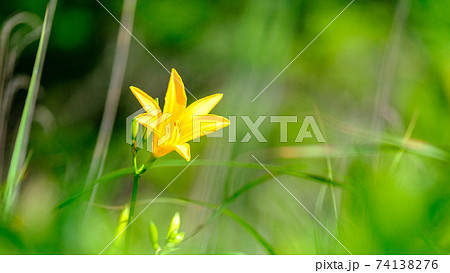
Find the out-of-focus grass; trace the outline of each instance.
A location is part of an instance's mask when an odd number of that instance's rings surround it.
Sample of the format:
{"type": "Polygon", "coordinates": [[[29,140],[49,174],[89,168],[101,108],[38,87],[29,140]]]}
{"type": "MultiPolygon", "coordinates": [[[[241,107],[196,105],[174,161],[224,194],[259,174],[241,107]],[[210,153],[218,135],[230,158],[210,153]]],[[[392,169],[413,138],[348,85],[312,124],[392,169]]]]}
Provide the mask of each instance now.
{"type": "MultiPolygon", "coordinates": [[[[224,139],[207,138],[191,145],[193,154],[200,154],[199,159],[134,223],[131,253],[142,254],[153,253],[147,230],[150,219],[163,231],[176,210],[182,214],[182,229],[190,235],[175,253],[186,254],[237,253],[318,254],[346,254],[345,250],[254,160],[252,154],[262,161],[293,194],[354,254],[448,254],[450,250],[450,218],[449,155],[450,123],[449,44],[449,6],[437,1],[411,1],[399,41],[391,72],[387,74],[391,88],[382,110],[382,131],[377,131],[372,126],[379,77],[398,2],[357,1],[252,104],[251,100],[347,5],[348,1],[242,1],[184,1],[179,9],[172,9],[173,1],[137,2],[134,33],[162,63],[179,71],[187,87],[198,97],[222,91],[225,96],[215,111],[222,115],[249,115],[253,121],[259,115],[297,115],[301,121],[305,115],[321,116],[327,143],[322,144],[310,139],[301,144],[293,142],[301,124],[289,124],[287,143],[279,143],[279,125],[266,121],[260,127],[268,143],[257,143],[253,138],[247,143],[239,143],[247,131],[241,119],[237,119],[237,143],[227,143],[228,129],[224,131],[224,139]],[[330,180],[330,169],[335,183],[337,220],[330,191],[323,188],[330,180]],[[417,118],[408,138],[404,138],[415,114],[417,118]]],[[[131,175],[129,147],[125,142],[125,118],[139,108],[130,94],[122,94],[102,178],[90,221],[83,225],[86,201],[81,198],[100,122],[112,65],[118,25],[94,0],[87,3],[60,3],[55,15],[54,32],[49,44],[41,96],[37,101],[54,119],[53,130],[46,131],[38,118],[32,128],[29,147],[34,151],[25,174],[14,223],[0,227],[0,252],[5,253],[98,253],[114,238],[121,209],[128,203],[131,190],[131,175]]],[[[136,43],[132,42],[122,91],[130,84],[141,86],[153,96],[162,99],[169,75],[136,43]]],[[[143,176],[138,195],[138,210],[142,209],[187,165],[174,154],[160,160],[143,176]]],[[[1,2],[0,19],[21,10],[42,14],[45,7],[37,1],[16,1],[5,8],[1,2]]],[[[20,91],[15,97],[8,122],[7,144],[14,138],[24,98],[20,91]]],[[[31,70],[37,48],[34,44],[25,49],[15,71],[17,75],[31,70]]],[[[109,1],[104,3],[117,16],[121,13],[122,1],[109,1]]]]}
{"type": "Polygon", "coordinates": [[[4,222],[11,221],[16,200],[22,178],[27,164],[25,159],[34,111],[40,85],[40,81],[44,62],[54,14],[57,2],[56,0],[52,0],[49,4],[43,22],[40,40],[31,78],[26,101],[15,141],[6,182],[6,187],[4,191],[4,195],[2,201],[2,221],[4,222]]]}

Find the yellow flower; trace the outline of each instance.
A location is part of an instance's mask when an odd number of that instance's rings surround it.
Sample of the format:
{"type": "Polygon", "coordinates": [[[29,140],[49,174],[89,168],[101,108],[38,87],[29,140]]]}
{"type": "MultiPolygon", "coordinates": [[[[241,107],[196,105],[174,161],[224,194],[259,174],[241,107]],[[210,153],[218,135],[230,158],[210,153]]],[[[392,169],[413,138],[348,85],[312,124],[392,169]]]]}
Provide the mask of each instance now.
{"type": "Polygon", "coordinates": [[[205,97],[193,103],[187,107],[187,99],[183,82],[174,68],[172,70],[167,92],[165,98],[165,104],[162,112],[158,104],[154,99],[138,88],[131,86],[130,88],[132,92],[147,113],[136,116],[136,120],[153,132],[153,153],[155,157],[161,157],[169,153],[174,150],[179,153],[182,157],[189,161],[191,157],[190,152],[190,147],[187,142],[213,132],[221,129],[229,125],[229,120],[220,116],[209,114],[221,99],[223,95],[219,93],[205,97]]]}

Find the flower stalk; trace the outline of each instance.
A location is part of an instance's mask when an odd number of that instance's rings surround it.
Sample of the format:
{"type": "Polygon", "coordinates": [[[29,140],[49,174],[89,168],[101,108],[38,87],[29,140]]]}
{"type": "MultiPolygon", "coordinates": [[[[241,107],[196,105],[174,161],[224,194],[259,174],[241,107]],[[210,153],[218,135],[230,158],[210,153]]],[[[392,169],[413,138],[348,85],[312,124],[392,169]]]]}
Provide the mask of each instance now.
{"type": "MultiPolygon", "coordinates": [[[[133,219],[135,211],[139,181],[140,177],[146,172],[147,168],[145,163],[138,167],[137,158],[137,154],[139,150],[136,140],[136,135],[138,134],[138,130],[136,125],[137,124],[133,119],[133,140],[131,148],[132,152],[132,163],[134,171],[133,174],[133,182],[131,198],[129,208],[128,221],[127,225],[128,229],[126,233],[125,250],[125,254],[128,254],[130,244],[131,236],[131,223],[133,219]]],[[[151,154],[146,163],[152,164],[157,158],[151,154]]],[[[147,134],[144,134],[144,137],[147,137],[147,134]]]]}

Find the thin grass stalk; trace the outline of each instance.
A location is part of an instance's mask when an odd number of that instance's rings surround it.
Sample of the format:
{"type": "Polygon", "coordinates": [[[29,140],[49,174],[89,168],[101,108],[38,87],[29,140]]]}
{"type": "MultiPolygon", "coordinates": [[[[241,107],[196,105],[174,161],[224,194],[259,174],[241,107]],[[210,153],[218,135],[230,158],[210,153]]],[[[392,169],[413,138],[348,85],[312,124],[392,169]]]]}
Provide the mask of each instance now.
{"type": "Polygon", "coordinates": [[[397,167],[405,151],[405,149],[404,144],[409,140],[411,136],[417,121],[418,116],[418,112],[417,109],[414,113],[410,123],[406,131],[402,141],[402,146],[397,153],[391,165],[390,172],[393,173],[397,167]]]}
{"type": "MultiPolygon", "coordinates": [[[[10,37],[12,32],[14,28],[21,24],[26,24],[33,28],[33,27],[37,28],[42,25],[39,18],[35,15],[27,12],[23,12],[15,15],[7,20],[3,26],[2,26],[0,38],[0,100],[1,102],[4,95],[5,82],[10,75],[11,71],[11,67],[7,65],[12,61],[8,59],[9,54],[9,49],[11,37],[10,37]]],[[[35,40],[36,39],[32,39],[27,35],[27,41],[21,41],[22,46],[20,46],[19,53],[26,45],[35,40]]],[[[39,29],[39,32],[36,38],[37,39],[42,31],[42,29],[39,29]]]]}
{"type": "MultiPolygon", "coordinates": [[[[400,148],[400,149],[404,148],[406,152],[424,157],[430,158],[445,162],[450,162],[450,153],[421,139],[418,146],[418,142],[411,139],[406,140],[407,144],[405,146],[405,139],[396,135],[392,135],[387,133],[368,131],[367,129],[360,129],[348,123],[343,122],[327,115],[326,120],[338,130],[349,135],[373,142],[372,144],[354,145],[352,146],[358,148],[351,153],[356,154],[360,154],[360,151],[364,151],[364,154],[368,155],[373,154],[380,150],[380,149],[389,150],[400,148]]],[[[350,154],[341,154],[347,156],[353,156],[350,154]]],[[[337,148],[338,146],[333,147],[337,148]]]]}
{"type": "MultiPolygon", "coordinates": [[[[395,72],[397,65],[402,36],[403,32],[409,12],[411,0],[399,0],[397,4],[391,30],[384,54],[379,76],[376,93],[374,114],[372,120],[372,130],[377,133],[383,131],[383,122],[382,118],[386,115],[386,109],[390,100],[390,96],[395,77],[395,72]]],[[[379,150],[374,161],[374,165],[375,171],[379,169],[381,158],[381,150],[379,150]]]]}
{"type": "MultiPolygon", "coordinates": [[[[101,124],[93,156],[85,185],[86,189],[92,181],[99,179],[102,175],[104,163],[106,158],[111,137],[118,106],[125,74],[131,38],[131,36],[125,28],[132,32],[136,5],[136,0],[124,0],[121,20],[121,24],[125,27],[120,26],[116,45],[112,72],[106,100],[101,124]]],[[[98,184],[95,184],[92,190],[89,200],[85,216],[85,220],[88,219],[98,188],[98,184]]]]}
{"type": "Polygon", "coordinates": [[[25,104],[14,147],[12,157],[8,174],[2,207],[2,218],[5,222],[12,216],[12,212],[17,194],[18,193],[20,174],[23,170],[25,156],[27,149],[28,143],[32,120],[41,78],[45,56],[50,35],[52,24],[57,2],[57,0],[51,0],[48,4],[44,20],[36,58],[25,104]]]}
{"type": "MultiPolygon", "coordinates": [[[[339,237],[339,233],[338,218],[339,220],[337,205],[336,195],[334,187],[331,183],[327,185],[323,185],[322,187],[324,187],[328,186],[331,194],[334,213],[337,236],[339,237]]],[[[333,172],[331,161],[328,140],[324,143],[327,148],[326,158],[327,168],[327,174],[330,181],[334,181],[333,172]]],[[[319,122],[319,126],[320,126],[324,136],[326,137],[325,127],[324,126],[323,121],[321,117],[319,109],[318,109],[316,105],[315,109],[319,122]]],[[[322,200],[322,205],[323,203],[323,198],[322,200]]]]}
{"type": "MultiPolygon", "coordinates": [[[[6,125],[10,106],[15,89],[8,88],[11,84],[14,68],[18,57],[23,49],[32,42],[38,39],[42,30],[42,21],[37,15],[26,12],[21,12],[8,19],[4,24],[1,30],[0,43],[0,181],[3,177],[3,162],[5,158],[6,125]],[[19,43],[16,45],[11,42],[11,33],[17,26],[23,24],[30,26],[33,30],[29,33],[23,36],[19,43]]],[[[29,81],[28,79],[27,88],[29,85],[29,81]]]]}
{"type": "Polygon", "coordinates": [[[12,104],[13,97],[15,96],[15,93],[22,89],[25,90],[29,87],[31,79],[29,75],[20,74],[14,76],[8,83],[5,89],[3,100],[1,104],[0,115],[0,182],[3,177],[3,165],[7,152],[6,148],[7,122],[10,112],[12,104]]]}

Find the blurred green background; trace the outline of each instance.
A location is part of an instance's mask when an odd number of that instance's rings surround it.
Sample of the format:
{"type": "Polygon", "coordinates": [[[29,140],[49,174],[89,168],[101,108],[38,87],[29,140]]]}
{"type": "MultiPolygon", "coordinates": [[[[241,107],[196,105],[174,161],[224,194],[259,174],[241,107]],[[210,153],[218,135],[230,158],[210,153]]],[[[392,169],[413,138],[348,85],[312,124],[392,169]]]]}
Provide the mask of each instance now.
{"type": "MultiPolygon", "coordinates": [[[[192,157],[199,155],[198,162],[189,167],[133,224],[130,254],[153,254],[147,230],[151,218],[160,231],[161,242],[175,211],[181,213],[181,229],[189,235],[174,254],[265,254],[270,252],[255,236],[254,231],[269,244],[275,254],[347,254],[346,250],[321,226],[272,177],[233,200],[227,208],[246,222],[251,231],[229,216],[222,214],[208,222],[212,209],[166,198],[184,198],[218,205],[247,183],[266,174],[262,168],[224,166],[233,161],[258,165],[252,155],[265,164],[282,168],[274,174],[323,224],[353,254],[450,254],[450,183],[449,152],[450,128],[450,6],[448,1],[405,0],[395,1],[356,1],[253,102],[251,102],[351,1],[198,1],[138,1],[135,8],[133,34],[167,69],[176,68],[187,88],[198,98],[219,92],[225,96],[212,113],[224,116],[237,115],[237,143],[230,143],[227,138],[229,128],[224,129],[224,138],[202,138],[201,143],[191,143],[192,157]],[[310,139],[300,143],[293,142],[302,123],[289,124],[288,143],[281,143],[279,125],[266,120],[259,128],[267,139],[267,143],[258,143],[253,136],[248,143],[239,143],[247,132],[240,115],[249,115],[253,121],[260,115],[297,115],[300,121],[307,115],[314,116],[326,138],[326,144],[310,139]],[[307,176],[290,175],[292,171],[325,178],[323,184],[307,176]],[[327,181],[337,181],[340,186],[330,187],[327,181]],[[221,164],[206,164],[205,160],[215,161],[221,164]]],[[[105,106],[120,25],[96,0],[58,1],[47,53],[28,148],[32,153],[18,196],[13,219],[0,226],[0,254],[98,254],[114,239],[121,209],[130,201],[132,174],[99,185],[91,213],[86,217],[88,198],[83,197],[59,210],[54,207],[84,189],[105,106]]],[[[132,39],[116,118],[102,174],[131,166],[130,146],[126,142],[126,118],[141,107],[127,87],[134,84],[162,102],[170,75],[141,45],[132,39]]],[[[156,161],[161,165],[147,171],[140,180],[137,213],[170,183],[187,164],[174,152],[156,161]]],[[[5,137],[1,181],[5,180],[28,86],[24,84],[14,95],[4,131],[5,137]]],[[[4,24],[16,13],[27,11],[43,19],[48,1],[8,0],[0,2],[0,23],[4,24]]],[[[38,37],[20,53],[10,78],[31,74],[38,44],[38,37]]],[[[102,4],[119,19],[122,12],[123,1],[103,0],[102,4]]],[[[12,32],[19,41],[30,29],[22,27],[12,32]]],[[[104,253],[120,253],[114,245],[104,253]]],[[[188,104],[196,101],[188,93],[188,104]]]]}

